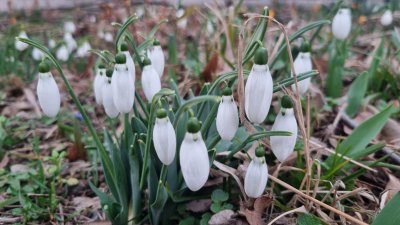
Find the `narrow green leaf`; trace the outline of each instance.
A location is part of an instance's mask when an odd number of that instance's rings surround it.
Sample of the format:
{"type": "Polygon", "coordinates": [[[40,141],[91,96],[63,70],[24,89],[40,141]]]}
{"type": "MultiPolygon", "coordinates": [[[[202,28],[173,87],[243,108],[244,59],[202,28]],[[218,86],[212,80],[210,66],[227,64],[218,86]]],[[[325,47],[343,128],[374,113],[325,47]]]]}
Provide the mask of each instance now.
{"type": "Polygon", "coordinates": [[[297,225],[326,225],[322,221],[313,215],[312,214],[304,213],[300,213],[299,217],[298,218],[297,225]]]}
{"type": "Polygon", "coordinates": [[[400,192],[397,192],[397,193],[386,205],[378,215],[374,221],[373,221],[372,225],[399,225],[400,223],[400,192]]]}
{"type": "Polygon", "coordinates": [[[370,80],[369,86],[374,90],[380,90],[383,80],[383,76],[380,75],[382,74],[377,73],[378,69],[384,53],[384,39],[381,39],[380,43],[375,50],[373,58],[368,71],[370,80]]]}
{"type": "Polygon", "coordinates": [[[351,117],[355,116],[359,110],[362,104],[362,99],[363,101],[368,85],[368,77],[369,77],[367,72],[363,72],[353,81],[348,92],[348,104],[346,109],[346,113],[351,117]]]}
{"type": "Polygon", "coordinates": [[[135,15],[131,16],[130,16],[120,28],[117,33],[115,41],[116,41],[116,51],[118,52],[119,49],[121,44],[123,35],[124,35],[125,31],[128,27],[131,24],[137,20],[139,18],[135,15]]]}

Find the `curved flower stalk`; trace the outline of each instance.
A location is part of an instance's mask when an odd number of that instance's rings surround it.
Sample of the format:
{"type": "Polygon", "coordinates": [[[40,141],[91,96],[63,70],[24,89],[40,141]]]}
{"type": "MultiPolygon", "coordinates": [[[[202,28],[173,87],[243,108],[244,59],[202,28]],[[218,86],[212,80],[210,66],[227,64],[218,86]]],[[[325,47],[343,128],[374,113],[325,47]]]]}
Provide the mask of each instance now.
{"type": "Polygon", "coordinates": [[[91,48],[91,46],[89,42],[87,41],[85,41],[77,50],[76,56],[79,57],[85,57],[90,53],[88,52],[91,48]]]}
{"type": "Polygon", "coordinates": [[[71,33],[65,33],[64,36],[64,40],[66,44],[69,54],[70,53],[77,48],[77,44],[71,33]]]}
{"type": "MultiPolygon", "coordinates": [[[[304,73],[308,72],[312,70],[312,63],[310,49],[310,45],[308,41],[304,41],[300,47],[300,51],[294,62],[294,67],[296,74],[304,73]]],[[[298,82],[298,86],[300,95],[304,95],[307,91],[309,87],[311,82],[311,78],[308,78],[298,82]]],[[[294,83],[292,86],[292,90],[296,90],[296,87],[294,83]]]]}
{"type": "Polygon", "coordinates": [[[146,58],[142,61],[144,65],[141,78],[142,87],[147,100],[150,102],[152,101],[154,95],[161,90],[161,82],[157,72],[148,58],[146,58]]]}
{"type": "Polygon", "coordinates": [[[111,83],[112,82],[113,70],[111,69],[107,69],[106,71],[106,75],[104,78],[102,88],[102,101],[104,108],[105,111],[108,117],[113,118],[117,117],[119,113],[114,102],[113,93],[111,83]]]}
{"type": "Polygon", "coordinates": [[[346,8],[341,8],[343,9],[339,9],[332,22],[332,32],[336,39],[343,40],[347,38],[351,30],[351,13],[350,9],[346,8]]]}
{"type": "Polygon", "coordinates": [[[50,67],[48,63],[43,60],[39,65],[39,77],[37,87],[37,94],[40,106],[44,113],[45,114],[50,117],[55,117],[58,113],[60,109],[60,93],[57,85],[50,71],[50,67]]]}
{"type": "Polygon", "coordinates": [[[175,157],[176,147],[176,136],[175,131],[167,115],[167,111],[162,108],[157,111],[157,115],[153,131],[153,135],[154,147],[156,151],[158,157],[163,164],[167,165],[171,164],[175,157]]]}
{"type": "Polygon", "coordinates": [[[101,103],[102,105],[102,92],[103,86],[107,79],[106,76],[106,70],[104,66],[101,63],[97,69],[96,74],[94,81],[93,88],[95,96],[96,103],[100,105],[101,103]]]}
{"type": "Polygon", "coordinates": [[[391,10],[386,10],[380,19],[381,24],[384,26],[388,26],[392,24],[393,20],[393,15],[391,10]]]}
{"type": "Polygon", "coordinates": [[[245,88],[245,110],[246,114],[250,121],[256,124],[259,124],[263,122],[268,114],[271,103],[273,92],[273,82],[272,77],[267,64],[268,60],[268,55],[267,50],[263,47],[259,47],[256,51],[254,57],[254,64],[252,69],[247,80],[245,88]]]}
{"type": "Polygon", "coordinates": [[[114,67],[114,71],[111,84],[112,88],[114,102],[116,107],[119,112],[124,113],[128,113],[132,109],[134,102],[134,94],[131,94],[135,92],[134,83],[126,62],[126,56],[122,53],[118,53],[115,58],[116,63],[114,67]]]}
{"type": "Polygon", "coordinates": [[[286,95],[281,98],[281,110],[276,118],[271,131],[287,131],[293,134],[290,136],[270,136],[270,142],[272,151],[279,161],[283,162],[293,153],[297,138],[297,133],[298,129],[296,120],[293,109],[293,104],[289,96],[286,95]]]}
{"type": "Polygon", "coordinates": [[[64,62],[68,60],[69,56],[69,52],[67,47],[64,45],[63,45],[58,49],[57,50],[56,55],[57,59],[64,62]]]}
{"type": "Polygon", "coordinates": [[[32,58],[37,61],[38,61],[42,60],[44,56],[42,52],[38,49],[37,48],[33,48],[32,53],[32,58]]]}
{"type": "Polygon", "coordinates": [[[152,48],[147,50],[147,53],[148,57],[152,63],[160,78],[162,77],[164,69],[165,63],[165,61],[164,54],[159,41],[158,40],[154,40],[152,48]]]}
{"type": "Polygon", "coordinates": [[[249,197],[256,198],[260,197],[263,193],[267,183],[268,179],[268,169],[267,165],[265,161],[265,152],[263,148],[262,147],[258,147],[255,153],[257,154],[253,158],[248,167],[246,173],[244,180],[244,188],[245,192],[249,197]]]}
{"type": "Polygon", "coordinates": [[[206,146],[202,138],[200,130],[201,126],[199,121],[195,117],[191,117],[187,124],[187,131],[184,138],[180,148],[180,164],[183,177],[187,186],[190,190],[195,191],[199,190],[206,182],[208,178],[209,174],[210,167],[208,154],[206,146]]]}
{"type": "Polygon", "coordinates": [[[66,21],[64,24],[64,32],[67,33],[74,33],[76,31],[76,27],[73,21],[66,21]]]}
{"type": "Polygon", "coordinates": [[[239,119],[237,106],[235,102],[232,94],[232,90],[228,87],[226,87],[223,92],[223,95],[220,103],[219,104],[216,120],[216,127],[219,134],[223,140],[231,141],[233,137],[234,137],[239,125],[239,119]]]}
{"type": "MultiPolygon", "coordinates": [[[[22,51],[26,49],[29,45],[25,43],[18,40],[15,40],[15,47],[18,51],[22,51]]],[[[25,31],[21,31],[18,36],[19,37],[24,38],[28,38],[28,37],[25,31]]]]}

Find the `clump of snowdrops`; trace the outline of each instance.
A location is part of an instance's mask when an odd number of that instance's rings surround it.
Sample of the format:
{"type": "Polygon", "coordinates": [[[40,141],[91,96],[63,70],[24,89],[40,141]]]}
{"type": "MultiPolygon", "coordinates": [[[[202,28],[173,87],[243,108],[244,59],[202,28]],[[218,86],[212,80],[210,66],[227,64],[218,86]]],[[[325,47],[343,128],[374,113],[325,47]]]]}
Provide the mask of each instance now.
{"type": "MultiPolygon", "coordinates": [[[[253,58],[250,71],[243,71],[247,78],[244,89],[244,113],[256,131],[238,143],[238,129],[243,129],[243,121],[239,121],[238,99],[235,98],[237,70],[220,75],[214,82],[204,85],[198,96],[185,99],[180,94],[175,81],[162,85],[161,80],[164,75],[165,57],[160,43],[154,36],[157,29],[164,21],[158,23],[139,46],[127,30],[128,26],[137,20],[137,16],[132,16],[123,24],[115,24],[119,29],[115,40],[116,48],[114,53],[104,50],[90,50],[99,56],[99,62],[96,66],[93,87],[95,100],[98,106],[103,108],[106,115],[112,119],[119,117],[123,118],[124,130],[120,136],[114,139],[110,134],[111,127],[105,127],[101,138],[74,92],[59,63],[46,47],[21,35],[17,39],[18,45],[29,44],[45,55],[39,66],[37,92],[40,105],[45,115],[55,117],[60,109],[60,91],[51,71],[54,66],[61,77],[68,92],[79,110],[98,149],[109,192],[103,193],[90,182],[91,187],[101,199],[102,206],[112,224],[126,224],[130,221],[137,223],[147,219],[151,225],[169,220],[179,202],[208,197],[215,187],[206,182],[211,179],[210,170],[216,157],[216,152],[230,151],[230,156],[219,159],[227,163],[232,160],[231,155],[239,151],[247,151],[252,145],[257,149],[248,153],[250,161],[244,180],[244,189],[243,198],[257,198],[264,194],[268,178],[268,166],[264,155],[269,149],[264,146],[262,139],[270,136],[271,150],[279,161],[283,162],[293,153],[298,131],[292,96],[279,93],[280,109],[271,130],[267,131],[263,124],[270,110],[274,92],[282,91],[284,87],[290,88],[297,79],[301,95],[306,92],[312,76],[318,73],[311,68],[309,43],[304,38],[301,50],[294,63],[294,68],[300,75],[285,79],[279,83],[274,83],[268,63],[268,51],[262,44],[268,22],[265,18],[260,18],[257,27],[244,52],[244,59],[253,58]],[[231,143],[235,147],[225,148],[217,147],[222,143],[231,143]],[[140,86],[136,81],[137,70],[141,71],[140,86]]],[[[74,27],[71,23],[66,23],[66,48],[73,47],[72,34],[74,27]]],[[[264,8],[263,15],[268,15],[268,8],[264,8]]]]}

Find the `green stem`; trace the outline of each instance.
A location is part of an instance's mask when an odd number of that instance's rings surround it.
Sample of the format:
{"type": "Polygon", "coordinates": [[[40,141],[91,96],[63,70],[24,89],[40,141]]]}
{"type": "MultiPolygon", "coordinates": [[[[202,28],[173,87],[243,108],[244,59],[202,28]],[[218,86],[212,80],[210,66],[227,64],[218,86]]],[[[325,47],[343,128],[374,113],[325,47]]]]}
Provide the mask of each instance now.
{"type": "Polygon", "coordinates": [[[154,115],[155,107],[151,107],[150,110],[150,116],[148,122],[148,127],[147,131],[145,147],[145,151],[143,161],[142,170],[140,180],[140,189],[143,190],[144,186],[145,179],[147,172],[148,162],[149,154],[151,149],[151,145],[153,128],[154,124],[153,123],[153,119],[154,115]]]}

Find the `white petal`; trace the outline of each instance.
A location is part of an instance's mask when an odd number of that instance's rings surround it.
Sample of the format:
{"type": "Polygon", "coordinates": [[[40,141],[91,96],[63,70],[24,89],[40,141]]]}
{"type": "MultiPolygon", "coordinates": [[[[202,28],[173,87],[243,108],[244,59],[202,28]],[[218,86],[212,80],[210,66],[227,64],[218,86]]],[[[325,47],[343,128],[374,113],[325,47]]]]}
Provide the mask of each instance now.
{"type": "Polygon", "coordinates": [[[261,196],[266,186],[268,178],[268,170],[264,157],[254,157],[252,161],[250,163],[248,168],[247,169],[244,181],[244,188],[246,193],[249,197],[256,198],[261,196]]]}
{"type": "Polygon", "coordinates": [[[106,71],[106,69],[98,69],[96,75],[94,82],[94,86],[93,86],[96,102],[98,104],[102,104],[102,90],[104,83],[104,79],[106,71]]]}
{"type": "MultiPolygon", "coordinates": [[[[26,49],[29,45],[23,42],[16,40],[15,43],[15,47],[18,51],[22,51],[26,49]]],[[[27,34],[23,31],[21,31],[18,37],[27,38],[28,38],[27,34]]]]}
{"type": "Polygon", "coordinates": [[[102,93],[102,100],[105,111],[108,117],[113,118],[117,117],[119,113],[114,103],[113,96],[112,88],[110,82],[109,84],[108,79],[105,79],[105,83],[103,84],[102,93]]]}
{"type": "Polygon", "coordinates": [[[199,190],[206,182],[208,178],[209,174],[210,167],[208,154],[206,146],[201,136],[201,133],[199,132],[195,134],[189,133],[187,132],[183,141],[180,148],[180,164],[184,180],[186,184],[190,190],[195,191],[199,190]]]}
{"type": "Polygon", "coordinates": [[[135,89],[133,80],[127,65],[125,64],[115,64],[114,71],[111,84],[113,93],[113,97],[115,105],[118,111],[122,113],[126,113],[130,112],[133,106],[134,102],[134,94],[135,89]]]}
{"type": "Polygon", "coordinates": [[[392,11],[390,10],[386,10],[382,16],[380,20],[380,21],[383,26],[387,26],[391,24],[393,20],[393,18],[392,11]]]}
{"type": "Polygon", "coordinates": [[[349,34],[351,30],[351,13],[350,9],[339,9],[339,10],[333,19],[332,24],[332,30],[333,34],[337,39],[342,40],[346,39],[349,34]]]}
{"type": "Polygon", "coordinates": [[[56,46],[56,41],[53,39],[49,39],[48,44],[49,48],[55,48],[56,46]]]}
{"type": "Polygon", "coordinates": [[[176,137],[174,129],[171,123],[168,118],[168,117],[160,119],[156,118],[155,124],[153,132],[153,136],[154,146],[157,154],[160,160],[163,164],[167,165],[171,164],[175,157],[176,147],[176,137]]]}
{"type": "MultiPolygon", "coordinates": [[[[121,52],[126,56],[126,63],[128,67],[129,72],[132,76],[133,82],[134,87],[135,85],[135,78],[136,80],[135,71],[135,67],[133,59],[131,55],[128,51],[123,51],[125,52],[121,52]]],[[[133,94],[133,98],[135,98],[135,92],[131,93],[133,94]]]]}
{"type": "Polygon", "coordinates": [[[32,58],[37,61],[38,61],[42,60],[43,56],[43,54],[39,49],[35,48],[34,48],[32,52],[32,58]]]}
{"type": "Polygon", "coordinates": [[[112,33],[108,32],[105,32],[104,35],[104,40],[108,42],[113,42],[113,37],[112,33]]]}
{"type": "Polygon", "coordinates": [[[219,104],[218,111],[216,119],[216,124],[217,130],[222,139],[225,140],[230,141],[234,137],[236,132],[238,128],[239,122],[238,111],[236,103],[234,101],[233,96],[222,96],[222,100],[219,104]]]}
{"type": "Polygon", "coordinates": [[[144,92],[147,100],[151,102],[154,95],[161,90],[161,83],[158,74],[151,63],[151,65],[144,66],[141,78],[142,86],[144,92]]]}
{"type": "Polygon", "coordinates": [[[156,45],[158,46],[155,46],[147,52],[148,56],[151,61],[152,64],[156,70],[160,78],[162,77],[164,69],[165,63],[164,54],[161,46],[156,45]]]}
{"type": "Polygon", "coordinates": [[[57,85],[51,73],[49,72],[47,73],[39,73],[39,78],[37,86],[37,94],[40,106],[45,114],[50,117],[55,117],[59,111],[60,107],[60,93],[57,85]]]}
{"type": "Polygon", "coordinates": [[[87,41],[85,42],[78,48],[77,53],[77,57],[85,57],[90,53],[88,52],[91,48],[91,47],[90,43],[88,43],[87,41]]]}
{"type": "MultiPolygon", "coordinates": [[[[311,57],[309,52],[306,53],[300,52],[296,58],[294,62],[294,66],[296,74],[299,75],[299,74],[308,72],[312,70],[312,64],[311,57]]],[[[306,93],[308,89],[311,82],[311,78],[308,78],[298,82],[299,92],[302,95],[306,93]]],[[[296,90],[295,84],[292,85],[292,90],[296,90]]]]}
{"type": "Polygon", "coordinates": [[[74,23],[71,21],[66,21],[64,24],[64,31],[67,33],[74,33],[76,31],[76,27],[74,23]]]}
{"type": "Polygon", "coordinates": [[[273,92],[273,83],[270,71],[269,70],[268,65],[258,65],[254,64],[252,69],[247,80],[245,88],[245,111],[247,116],[251,122],[258,124],[262,123],[265,119],[268,114],[271,103],[273,92]]]}
{"type": "Polygon", "coordinates": [[[58,60],[63,61],[64,61],[64,62],[68,60],[69,56],[69,53],[67,47],[64,45],[62,46],[57,50],[56,55],[58,60]]]}
{"type": "Polygon", "coordinates": [[[77,44],[71,33],[65,33],[64,36],[64,40],[66,44],[69,54],[70,53],[75,49],[77,48],[77,44]]]}
{"type": "Polygon", "coordinates": [[[292,133],[292,136],[271,136],[270,139],[271,148],[274,154],[280,162],[284,161],[293,153],[296,142],[298,129],[293,109],[286,109],[284,116],[281,111],[275,120],[275,121],[271,130],[274,131],[287,131],[292,133]]]}

